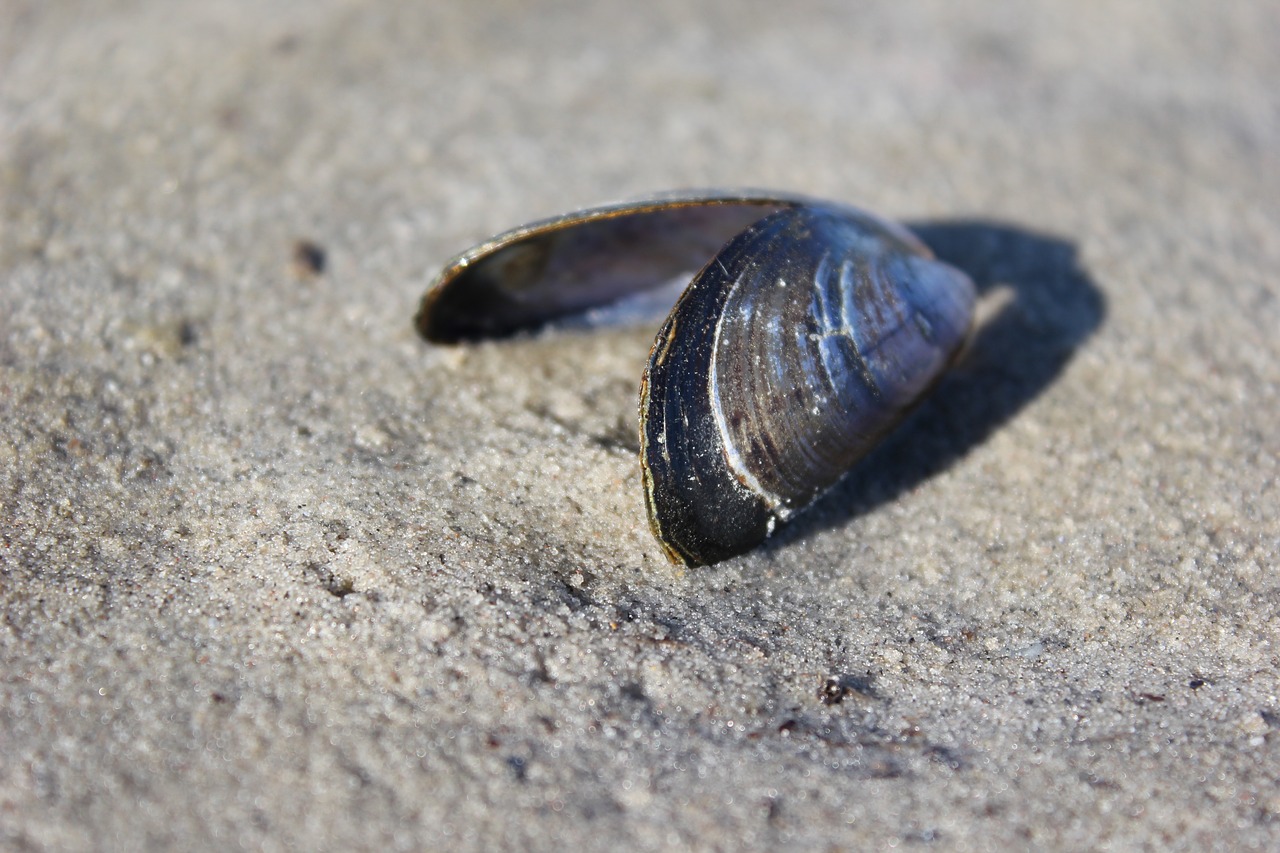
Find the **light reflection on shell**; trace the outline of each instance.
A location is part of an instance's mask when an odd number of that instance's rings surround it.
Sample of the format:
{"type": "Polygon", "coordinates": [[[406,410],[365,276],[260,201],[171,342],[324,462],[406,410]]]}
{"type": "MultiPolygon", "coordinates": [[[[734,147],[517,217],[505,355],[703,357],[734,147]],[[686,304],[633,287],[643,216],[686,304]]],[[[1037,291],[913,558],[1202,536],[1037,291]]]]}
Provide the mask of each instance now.
{"type": "Polygon", "coordinates": [[[671,560],[689,565],[713,563],[750,550],[835,483],[927,393],[959,351],[972,323],[975,289],[966,275],[939,261],[907,229],[851,207],[799,197],[757,193],[718,192],[676,195],[574,213],[515,229],[460,255],[432,283],[416,320],[428,340],[450,342],[510,334],[661,286],[682,271],[700,268],[659,330],[640,388],[641,465],[651,528],[671,560]]]}

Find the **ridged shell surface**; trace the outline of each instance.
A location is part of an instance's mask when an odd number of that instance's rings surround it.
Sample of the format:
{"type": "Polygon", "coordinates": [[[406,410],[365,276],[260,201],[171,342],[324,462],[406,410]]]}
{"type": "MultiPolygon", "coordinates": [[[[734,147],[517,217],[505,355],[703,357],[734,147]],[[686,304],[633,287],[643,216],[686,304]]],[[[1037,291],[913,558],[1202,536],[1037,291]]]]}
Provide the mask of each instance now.
{"type": "Polygon", "coordinates": [[[691,283],[657,337],[642,387],[641,416],[642,463],[651,525],[671,559],[692,565],[714,562],[749,550],[835,482],[919,401],[960,350],[971,324],[975,295],[972,283],[960,272],[938,261],[908,231],[857,210],[840,206],[810,205],[781,210],[762,219],[731,240],[691,283]]]}

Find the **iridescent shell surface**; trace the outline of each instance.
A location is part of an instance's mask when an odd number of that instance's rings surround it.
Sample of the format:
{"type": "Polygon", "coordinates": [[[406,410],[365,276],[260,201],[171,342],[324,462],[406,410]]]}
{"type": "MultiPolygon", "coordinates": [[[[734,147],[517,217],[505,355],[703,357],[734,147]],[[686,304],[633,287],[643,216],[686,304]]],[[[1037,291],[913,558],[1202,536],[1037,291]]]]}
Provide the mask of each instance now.
{"type": "Polygon", "coordinates": [[[793,196],[744,193],[705,193],[672,196],[574,213],[510,231],[457,257],[432,284],[417,318],[420,331],[430,340],[448,342],[516,332],[662,285],[680,272],[700,268],[659,331],[641,384],[641,464],[651,529],[672,561],[692,565],[711,563],[748,551],[833,484],[921,399],[959,352],[972,323],[975,289],[964,273],[938,261],[908,230],[851,207],[793,196]]]}

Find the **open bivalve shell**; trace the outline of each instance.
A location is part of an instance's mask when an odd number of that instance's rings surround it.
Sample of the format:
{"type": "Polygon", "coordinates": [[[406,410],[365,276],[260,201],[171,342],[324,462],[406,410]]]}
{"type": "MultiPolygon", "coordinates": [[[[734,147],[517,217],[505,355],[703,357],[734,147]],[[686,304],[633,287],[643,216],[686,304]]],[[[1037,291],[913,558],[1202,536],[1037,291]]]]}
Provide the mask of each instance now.
{"type": "Polygon", "coordinates": [[[941,262],[907,229],[852,207],[800,197],[760,193],[706,192],[679,194],[571,213],[508,231],[456,257],[432,283],[417,317],[418,329],[430,341],[448,343],[510,334],[660,287],[684,271],[699,269],[659,330],[640,386],[641,467],[651,529],[672,561],[689,565],[713,563],[749,551],[836,482],[926,394],[960,351],[972,324],[976,290],[967,275],[941,262]]]}

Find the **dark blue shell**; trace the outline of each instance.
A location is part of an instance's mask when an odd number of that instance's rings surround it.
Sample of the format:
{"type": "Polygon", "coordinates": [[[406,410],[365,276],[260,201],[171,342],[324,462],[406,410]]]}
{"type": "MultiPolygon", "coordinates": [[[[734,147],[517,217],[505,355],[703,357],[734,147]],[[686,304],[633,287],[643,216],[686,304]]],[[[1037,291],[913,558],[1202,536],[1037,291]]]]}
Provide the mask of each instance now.
{"type": "Polygon", "coordinates": [[[691,283],[659,333],[641,389],[642,459],[651,524],[672,557],[688,564],[712,563],[750,549],[844,475],[929,389],[959,350],[970,328],[975,289],[965,275],[935,260],[908,234],[849,208],[805,206],[775,212],[733,239],[691,283]]]}
{"type": "Polygon", "coordinates": [[[418,317],[419,328],[428,339],[446,341],[505,334],[659,285],[681,270],[705,264],[673,308],[655,341],[641,389],[641,464],[651,527],[671,560],[691,565],[715,562],[749,550],[834,483],[919,401],[958,353],[970,329],[976,292],[966,275],[935,259],[907,230],[852,208],[796,197],[721,193],[678,196],[576,213],[510,231],[454,259],[429,290],[418,317]]]}

